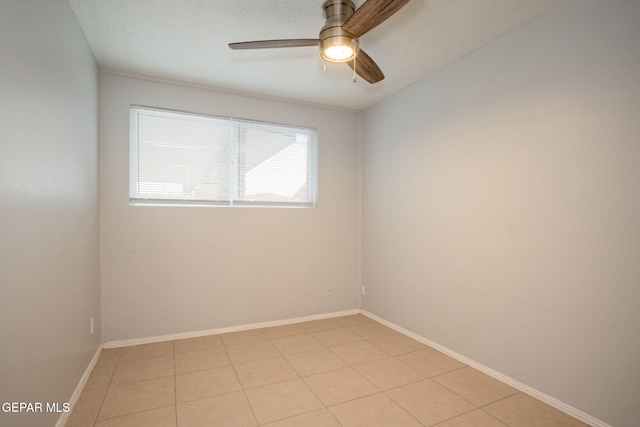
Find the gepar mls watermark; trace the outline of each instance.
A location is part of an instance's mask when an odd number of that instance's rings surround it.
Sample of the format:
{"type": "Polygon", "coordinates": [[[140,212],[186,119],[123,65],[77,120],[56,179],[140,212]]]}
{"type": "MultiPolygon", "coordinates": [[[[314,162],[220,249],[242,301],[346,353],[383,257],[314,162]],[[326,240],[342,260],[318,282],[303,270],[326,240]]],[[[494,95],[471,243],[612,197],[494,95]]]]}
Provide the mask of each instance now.
{"type": "Polygon", "coordinates": [[[58,402],[3,402],[1,408],[2,412],[7,413],[63,413],[70,412],[70,404],[67,402],[62,403],[58,402]]]}

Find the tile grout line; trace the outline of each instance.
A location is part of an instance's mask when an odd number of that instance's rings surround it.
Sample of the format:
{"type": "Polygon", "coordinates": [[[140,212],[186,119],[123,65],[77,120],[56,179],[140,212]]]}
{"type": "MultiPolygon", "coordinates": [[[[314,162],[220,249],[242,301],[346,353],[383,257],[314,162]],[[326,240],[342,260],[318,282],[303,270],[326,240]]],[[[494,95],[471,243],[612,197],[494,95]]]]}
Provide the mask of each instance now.
{"type": "MultiPolygon", "coordinates": [[[[341,345],[345,345],[352,344],[358,342],[367,342],[378,349],[387,354],[388,358],[392,358],[407,366],[409,366],[405,364],[394,355],[392,355],[383,349],[377,346],[368,339],[355,331],[349,327],[354,325],[344,326],[346,325],[341,325],[341,327],[357,335],[361,339],[357,341],[350,343],[341,344],[333,346],[329,346],[323,343],[318,340],[323,346],[324,348],[328,350],[333,354],[340,360],[344,362],[346,366],[345,368],[338,368],[314,374],[309,375],[304,377],[298,374],[307,386],[323,405],[324,407],[337,422],[342,425],[335,417],[333,413],[330,408],[340,405],[344,404],[368,397],[378,395],[378,394],[383,395],[388,398],[398,406],[402,411],[406,413],[412,418],[416,420],[420,425],[425,425],[417,419],[413,415],[392,399],[386,393],[387,390],[383,390],[374,384],[357,370],[354,368],[371,362],[365,362],[358,364],[354,365],[350,365],[343,359],[337,354],[332,351],[330,347],[337,347],[341,345]],[[326,405],[309,385],[305,379],[305,378],[316,375],[324,374],[324,373],[336,371],[342,369],[350,369],[375,387],[377,391],[373,393],[361,396],[331,405],[326,405]]],[[[422,380],[417,380],[395,388],[398,388],[411,383],[420,381],[422,380]]],[[[312,336],[314,335],[309,332],[306,333],[312,336]]],[[[304,413],[307,414],[315,411],[312,411],[304,413]]],[[[305,353],[303,352],[294,353],[294,354],[305,353]]],[[[294,416],[287,418],[292,418],[296,416],[294,416]]],[[[378,338],[382,336],[377,337],[372,338],[378,338]]],[[[384,360],[382,359],[376,359],[379,360],[384,360]]],[[[362,324],[367,322],[362,322],[362,324]]],[[[414,368],[408,367],[412,369],[414,368]]]]}
{"type": "MultiPolygon", "coordinates": [[[[255,411],[245,391],[245,388],[241,382],[234,363],[228,353],[227,345],[224,341],[220,336],[220,340],[222,344],[222,347],[229,361],[230,365],[240,386],[242,394],[251,412],[257,426],[261,425],[258,421],[255,411]]],[[[231,393],[224,393],[229,395],[231,393]]]]}
{"type": "MultiPolygon", "coordinates": [[[[484,408],[495,403],[509,398],[521,392],[514,388],[513,387],[514,392],[508,395],[499,398],[493,401],[483,405],[477,405],[455,391],[443,384],[435,380],[435,378],[450,374],[450,373],[458,371],[469,368],[470,369],[475,369],[467,365],[463,367],[455,369],[445,373],[439,374],[430,378],[436,383],[465,401],[474,406],[475,410],[481,410],[506,425],[506,423],[498,418],[486,412],[483,408],[484,408]]],[[[461,414],[456,416],[461,416],[473,411],[474,410],[461,414]]],[[[512,387],[505,383],[501,381],[497,380],[502,384],[504,384],[512,388],[512,387]]],[[[453,417],[452,419],[457,417],[453,417]]]]}
{"type": "MultiPolygon", "coordinates": [[[[271,343],[276,349],[276,350],[298,377],[303,383],[311,392],[322,405],[327,411],[328,409],[324,403],[311,387],[307,383],[297,370],[293,367],[289,361],[279,348],[268,338],[271,343]]],[[[293,418],[298,416],[303,415],[316,411],[317,410],[314,410],[300,414],[293,415],[290,417],[285,418],[275,421],[281,421],[286,419],[293,418]]],[[[318,340],[313,337],[312,334],[302,327],[301,328],[305,331],[303,335],[307,335],[313,338],[321,344],[324,349],[324,344],[318,340]]],[[[300,352],[292,353],[293,354],[298,354],[306,352],[304,351],[300,352]]]]}
{"type": "Polygon", "coordinates": [[[99,408],[92,425],[94,426],[98,423],[98,419],[104,405],[104,403],[111,387],[114,376],[123,353],[122,349],[119,353],[115,362],[113,370],[110,377],[106,388],[105,393],[101,400],[99,408]]]}
{"type": "Polygon", "coordinates": [[[175,340],[172,341],[173,356],[174,388],[174,401],[175,421],[176,427],[178,427],[178,410],[177,387],[177,374],[175,344],[175,340]]]}
{"type": "MultiPolygon", "coordinates": [[[[151,359],[159,357],[165,357],[169,354],[157,356],[150,356],[137,359],[127,360],[124,361],[120,360],[124,351],[122,351],[117,360],[109,381],[106,391],[101,403],[99,411],[92,425],[95,427],[99,422],[116,419],[122,417],[138,414],[158,409],[170,407],[172,405],[161,406],[161,407],[135,411],[130,413],[122,414],[105,418],[102,420],[98,420],[99,415],[107,395],[112,386],[114,387],[125,386],[132,384],[148,381],[151,381],[162,378],[168,378],[171,376],[164,376],[145,379],[119,384],[113,384],[112,381],[119,364],[122,362],[126,363],[127,362],[138,361],[151,359]]],[[[175,392],[175,378],[174,380],[174,394],[175,392]]],[[[174,369],[174,378],[175,376],[175,367],[174,369]]]]}
{"type": "MultiPolygon", "coordinates": [[[[505,421],[498,418],[492,414],[484,410],[484,407],[489,406],[487,405],[477,409],[481,411],[485,414],[492,418],[508,427],[510,426],[505,422],[505,421]]],[[[513,395],[506,397],[495,402],[492,403],[494,403],[507,398],[513,396],[513,395]]]]}
{"type": "MultiPolygon", "coordinates": [[[[274,345],[281,356],[293,370],[297,375],[298,377],[318,400],[322,405],[323,407],[338,424],[342,426],[342,423],[338,420],[330,409],[330,408],[335,405],[327,406],[308,383],[305,378],[315,375],[317,375],[342,369],[350,368],[357,373],[357,371],[350,366],[341,358],[330,349],[329,346],[314,337],[312,333],[303,328],[305,331],[304,335],[308,335],[320,343],[323,348],[301,351],[288,354],[289,355],[300,354],[309,351],[313,351],[323,349],[325,349],[329,351],[346,365],[346,368],[338,368],[305,376],[302,376],[291,364],[284,354],[274,345]]],[[[318,409],[284,418],[276,421],[280,421],[297,417],[303,415],[309,414],[318,411],[318,409]]],[[[341,324],[340,328],[336,328],[330,330],[340,329],[341,328],[349,329],[341,324]]],[[[348,401],[338,403],[340,404],[355,400],[357,399],[351,399],[348,401]]],[[[368,396],[363,396],[359,398],[367,397],[368,396]]],[[[371,395],[378,394],[379,393],[375,393],[371,395]]]]}
{"type": "MultiPolygon", "coordinates": [[[[318,400],[322,404],[323,408],[327,410],[332,417],[334,419],[340,424],[341,424],[335,417],[329,408],[331,407],[327,406],[317,394],[309,385],[303,376],[292,366],[286,356],[275,344],[272,340],[279,338],[286,338],[290,336],[277,337],[271,338],[267,336],[267,340],[272,344],[282,359],[284,359],[286,362],[296,374],[298,379],[302,381],[305,385],[318,400]]],[[[339,359],[343,361],[347,367],[351,369],[359,375],[363,376],[350,366],[341,358],[337,354],[333,353],[329,347],[313,336],[313,334],[304,328],[302,328],[305,332],[301,334],[295,334],[289,336],[306,335],[312,338],[320,344],[321,348],[317,349],[298,351],[297,352],[288,354],[288,355],[299,354],[304,353],[308,351],[312,351],[322,349],[327,349],[339,359]]],[[[309,414],[318,410],[311,410],[313,411],[306,412],[281,419],[275,421],[280,421],[286,419],[293,418],[302,415],[309,414]]],[[[379,391],[370,395],[358,397],[361,398],[366,397],[377,394],[383,392],[374,385],[374,387],[379,391]]],[[[345,403],[359,399],[357,398],[342,402],[338,403],[340,404],[345,403]]],[[[341,324],[341,328],[349,330],[349,328],[341,324]]],[[[356,333],[356,335],[360,336],[364,342],[368,340],[356,333]]],[[[339,368],[328,371],[329,372],[341,369],[347,369],[345,368],[339,368]]],[[[279,383],[280,382],[275,382],[277,383],[266,384],[263,386],[266,386],[279,383]]],[[[369,382],[366,378],[362,377],[369,382]]],[[[351,332],[355,333],[354,331],[351,332]]],[[[330,405],[335,406],[337,405],[330,405]]]]}
{"type": "MultiPolygon", "coordinates": [[[[312,333],[303,328],[304,332],[300,334],[294,334],[289,336],[302,335],[307,335],[316,340],[322,346],[320,347],[329,350],[333,354],[340,360],[344,362],[346,366],[352,369],[356,372],[358,371],[354,369],[354,366],[358,366],[363,364],[351,366],[338,355],[333,352],[329,346],[323,343],[315,338],[312,333]]],[[[288,336],[271,338],[265,335],[265,339],[269,341],[273,345],[280,356],[278,357],[282,357],[292,369],[295,372],[298,379],[302,379],[304,383],[308,385],[304,379],[304,377],[297,372],[290,363],[286,357],[287,356],[283,353],[281,351],[273,342],[274,339],[279,338],[285,338],[288,336]]],[[[177,372],[175,366],[176,355],[175,350],[175,339],[172,343],[172,353],[174,364],[174,391],[176,410],[176,423],[177,421],[177,380],[176,382],[177,372]]],[[[350,325],[346,326],[341,324],[339,328],[332,328],[335,329],[344,328],[354,333],[361,338],[358,342],[367,342],[385,353],[390,357],[395,358],[395,356],[389,354],[385,351],[376,346],[367,339],[361,335],[349,328],[350,325]]],[[[235,365],[228,356],[227,352],[227,348],[229,344],[225,344],[223,340],[221,340],[222,347],[224,350],[227,357],[230,361],[230,365],[234,371],[237,379],[243,391],[247,389],[241,384],[239,377],[235,368],[235,365]]],[[[145,360],[150,359],[156,357],[162,357],[160,356],[150,356],[146,357],[142,357],[137,359],[132,359],[131,361],[145,360]]],[[[115,375],[115,371],[119,365],[122,355],[121,353],[113,372],[111,379],[115,375]]],[[[325,408],[330,408],[323,403],[315,393],[311,390],[318,398],[325,408]]],[[[380,390],[377,392],[372,394],[384,393],[384,390],[380,390]]],[[[297,354],[302,353],[305,351],[301,351],[290,354],[297,354]]],[[[340,403],[345,403],[356,399],[351,399],[345,402],[340,403]]],[[[362,324],[366,322],[362,322],[357,324],[362,324]]],[[[200,400],[199,398],[194,400],[200,400]]],[[[368,363],[367,361],[363,363],[368,363]]],[[[223,394],[228,394],[227,392],[223,394]]],[[[144,412],[143,410],[139,412],[144,412]]],[[[134,413],[139,413],[138,411],[134,413]]],[[[363,375],[359,374],[361,376],[363,375]]],[[[254,415],[255,418],[255,412],[254,415]]]]}
{"type": "MultiPolygon", "coordinates": [[[[442,387],[471,405],[473,409],[456,415],[445,420],[439,421],[437,425],[478,410],[503,424],[505,422],[483,410],[488,406],[509,398],[520,393],[517,389],[512,393],[496,400],[480,406],[473,403],[445,385],[435,380],[436,378],[470,367],[467,365],[428,377],[410,381],[407,383],[385,390],[372,383],[378,391],[329,406],[325,404],[307,382],[305,378],[315,375],[338,370],[343,368],[336,368],[314,374],[303,376],[296,370],[287,357],[288,356],[322,349],[327,350],[334,356],[345,364],[347,368],[351,369],[368,382],[371,383],[369,379],[359,372],[356,368],[363,365],[383,359],[377,359],[356,364],[352,366],[331,349],[333,348],[318,339],[309,331],[297,323],[305,332],[271,338],[264,333],[264,328],[258,328],[265,340],[269,342],[275,349],[278,356],[257,359],[256,361],[278,358],[284,359],[286,364],[295,374],[297,380],[301,380],[322,405],[323,409],[328,411],[332,418],[341,424],[334,415],[330,408],[375,395],[381,394],[387,397],[396,405],[421,424],[424,424],[418,420],[401,405],[389,396],[387,392],[418,382],[428,380],[442,387]],[[293,337],[294,336],[307,336],[313,339],[319,343],[320,347],[315,349],[299,351],[285,354],[275,345],[274,340],[281,338],[293,337]]],[[[371,341],[388,335],[375,336],[366,338],[354,331],[348,326],[340,324],[338,328],[327,329],[329,330],[343,328],[352,332],[361,338],[360,342],[365,342],[386,354],[385,358],[392,359],[422,374],[422,372],[403,361],[399,357],[407,354],[416,353],[423,349],[416,349],[395,355],[390,353],[371,341]]],[[[229,356],[228,349],[233,344],[226,344],[222,338],[220,340],[221,346],[226,356],[238,382],[243,395],[251,410],[255,422],[260,425],[253,407],[247,396],[246,391],[251,389],[244,386],[240,380],[236,366],[229,356]]],[[[116,371],[123,361],[121,360],[125,353],[124,351],[120,351],[117,356],[106,388],[105,393],[102,397],[99,408],[92,425],[95,427],[99,422],[98,418],[103,408],[107,395],[117,384],[112,384],[116,371]]],[[[176,344],[174,339],[171,343],[173,361],[174,397],[175,418],[176,426],[178,426],[177,371],[176,344]]],[[[110,417],[100,421],[141,413],[160,408],[151,409],[110,417]]],[[[280,421],[311,413],[321,409],[316,409],[310,411],[284,418],[274,421],[280,421]]],[[[147,360],[162,356],[153,355],[136,359],[130,361],[147,360]]],[[[215,396],[207,396],[199,399],[195,399],[189,402],[207,399],[215,396]]],[[[245,343],[238,343],[234,345],[246,344],[253,342],[263,341],[261,340],[256,340],[245,343]]],[[[277,381],[272,383],[266,384],[264,386],[280,383],[285,381],[277,381]]],[[[131,382],[133,383],[150,380],[152,379],[145,379],[131,382]]],[[[216,396],[226,395],[236,392],[227,392],[216,396]]],[[[354,343],[346,343],[332,347],[337,347],[354,343]]],[[[236,364],[249,363],[253,361],[239,362],[236,364]]],[[[196,349],[188,352],[195,352],[203,349],[196,349]]],[[[206,369],[199,369],[191,372],[198,372],[206,369]]],[[[212,334],[221,336],[226,334],[212,334]]],[[[501,381],[502,384],[509,385],[501,381]]],[[[126,383],[121,385],[132,384],[126,383]]],[[[131,362],[127,360],[123,362],[131,362]]],[[[262,386],[252,387],[255,388],[262,386]]]]}
{"type": "Polygon", "coordinates": [[[480,410],[480,408],[474,406],[474,408],[468,411],[460,413],[454,416],[438,422],[437,423],[432,425],[433,427],[437,427],[437,426],[460,417],[471,413],[475,411],[480,410]]]}
{"type": "MultiPolygon", "coordinates": [[[[94,427],[99,422],[101,422],[127,416],[138,414],[146,412],[157,409],[164,408],[172,406],[170,405],[160,407],[135,411],[130,413],[122,414],[110,417],[108,417],[98,421],[97,418],[94,422],[94,427]]],[[[165,376],[163,377],[157,377],[149,379],[139,380],[121,384],[114,384],[113,387],[124,386],[136,383],[153,380],[161,378],[167,378],[171,376],[165,376]]],[[[106,392],[101,405],[103,405],[106,397],[106,392]]],[[[111,388],[111,384],[107,387],[107,392],[111,388]]],[[[115,368],[113,373],[112,378],[115,373],[115,368]]],[[[135,359],[138,360],[144,360],[142,359],[135,359]]]]}

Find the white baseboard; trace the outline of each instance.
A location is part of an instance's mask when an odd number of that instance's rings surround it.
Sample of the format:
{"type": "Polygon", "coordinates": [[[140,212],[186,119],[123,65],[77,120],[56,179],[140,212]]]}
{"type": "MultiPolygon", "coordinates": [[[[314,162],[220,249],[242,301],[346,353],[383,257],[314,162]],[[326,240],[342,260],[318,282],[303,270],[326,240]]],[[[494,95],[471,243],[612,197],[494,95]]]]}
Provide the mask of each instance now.
{"type": "MultiPolygon", "coordinates": [[[[365,310],[357,309],[309,316],[228,327],[151,337],[108,342],[99,347],[74,392],[69,402],[72,408],[77,401],[103,349],[122,347],[196,337],[271,327],[356,314],[360,313],[396,331],[443,353],[494,378],[559,410],[593,427],[612,427],[612,426],[550,396],[542,392],[505,375],[437,343],[414,333],[365,310]]],[[[70,413],[63,413],[57,423],[55,427],[63,427],[70,413]]]]}
{"type": "MultiPolygon", "coordinates": [[[[88,380],[90,375],[100,356],[102,351],[102,346],[99,346],[85,371],[72,395],[69,401],[70,407],[73,409],[81,394],[88,380]]],[[[64,427],[71,412],[63,412],[57,422],[55,427],[64,427]]]]}
{"type": "Polygon", "coordinates": [[[142,338],[114,341],[108,342],[103,344],[103,348],[108,349],[113,348],[168,341],[225,333],[242,331],[304,322],[356,314],[360,313],[360,309],[352,309],[343,311],[281,320],[256,323],[237,326],[219,328],[190,332],[166,335],[142,338]]]}
{"type": "Polygon", "coordinates": [[[441,345],[390,322],[365,310],[359,310],[362,314],[413,339],[437,350],[492,377],[561,411],[593,427],[612,427],[612,426],[550,396],[525,384],[519,382],[505,375],[441,345]]]}

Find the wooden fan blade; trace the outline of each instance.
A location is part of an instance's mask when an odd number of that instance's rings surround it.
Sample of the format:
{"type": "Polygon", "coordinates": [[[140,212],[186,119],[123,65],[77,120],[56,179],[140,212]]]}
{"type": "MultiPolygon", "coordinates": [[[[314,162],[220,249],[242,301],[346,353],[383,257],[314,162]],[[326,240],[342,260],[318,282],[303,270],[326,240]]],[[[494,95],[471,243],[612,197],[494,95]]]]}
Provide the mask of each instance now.
{"type": "MultiPolygon", "coordinates": [[[[356,57],[356,63],[355,72],[371,84],[376,83],[384,79],[385,77],[382,71],[369,55],[361,49],[360,49],[356,57]]],[[[348,62],[348,65],[354,70],[354,60],[348,62]]]]}
{"type": "Polygon", "coordinates": [[[316,46],[320,43],[320,39],[285,39],[283,40],[270,40],[254,41],[233,43],[229,43],[228,45],[232,50],[253,49],[280,48],[293,47],[316,46]]]}
{"type": "Polygon", "coordinates": [[[354,13],[345,23],[342,28],[353,35],[358,38],[371,30],[386,20],[408,3],[411,0],[368,0],[360,7],[354,13]]]}

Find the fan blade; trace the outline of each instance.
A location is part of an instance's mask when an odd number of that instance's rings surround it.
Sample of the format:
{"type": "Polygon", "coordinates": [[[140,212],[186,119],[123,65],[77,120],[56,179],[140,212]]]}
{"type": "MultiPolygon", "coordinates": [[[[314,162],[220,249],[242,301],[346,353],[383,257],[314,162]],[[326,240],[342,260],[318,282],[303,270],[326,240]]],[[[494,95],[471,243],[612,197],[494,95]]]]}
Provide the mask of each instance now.
{"type": "MultiPolygon", "coordinates": [[[[357,53],[356,59],[355,72],[371,84],[376,83],[384,79],[385,77],[382,71],[369,55],[361,49],[357,53]]],[[[348,62],[348,65],[354,70],[354,60],[348,62]]]]}
{"type": "Polygon", "coordinates": [[[411,0],[368,0],[360,7],[354,13],[344,24],[342,28],[353,35],[358,38],[371,30],[383,22],[390,17],[409,2],[411,0]]]}
{"type": "Polygon", "coordinates": [[[283,40],[268,40],[231,43],[227,45],[233,50],[251,49],[280,48],[293,47],[316,46],[320,43],[320,39],[287,39],[283,40]]]}

